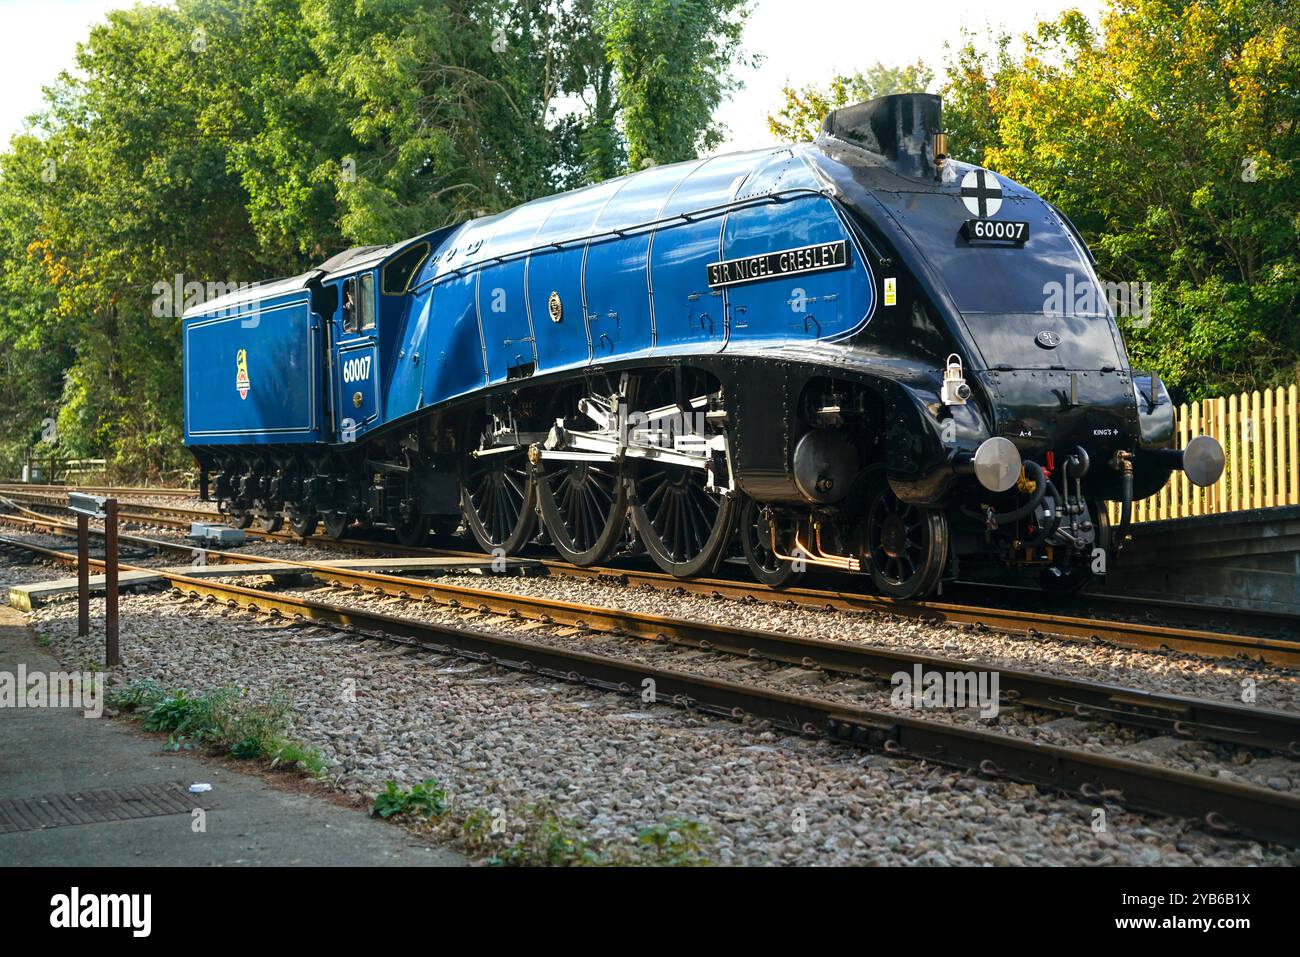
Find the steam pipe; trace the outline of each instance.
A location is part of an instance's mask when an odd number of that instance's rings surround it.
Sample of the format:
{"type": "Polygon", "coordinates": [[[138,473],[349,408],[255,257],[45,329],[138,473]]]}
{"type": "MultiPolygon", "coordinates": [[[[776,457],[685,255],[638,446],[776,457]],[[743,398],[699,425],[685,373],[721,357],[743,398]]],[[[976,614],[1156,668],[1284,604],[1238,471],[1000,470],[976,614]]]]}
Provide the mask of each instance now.
{"type": "Polygon", "coordinates": [[[1127,540],[1131,517],[1133,498],[1133,454],[1122,450],[1116,452],[1111,466],[1119,468],[1122,474],[1122,499],[1120,521],[1114,537],[1113,550],[1117,558],[1127,540]]]}

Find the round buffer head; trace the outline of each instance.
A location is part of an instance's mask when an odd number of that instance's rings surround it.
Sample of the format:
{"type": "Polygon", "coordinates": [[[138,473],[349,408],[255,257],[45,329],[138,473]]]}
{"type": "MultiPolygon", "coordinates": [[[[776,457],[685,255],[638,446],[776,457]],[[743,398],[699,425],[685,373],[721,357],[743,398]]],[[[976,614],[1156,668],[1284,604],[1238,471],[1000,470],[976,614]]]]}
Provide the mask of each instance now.
{"type": "Polygon", "coordinates": [[[1022,463],[1020,453],[1014,444],[1007,438],[998,436],[987,439],[976,450],[973,460],[974,473],[981,485],[990,491],[997,492],[1007,491],[1015,485],[1021,473],[1022,463]]]}
{"type": "Polygon", "coordinates": [[[1199,435],[1190,440],[1183,452],[1182,462],[1184,471],[1191,483],[1199,487],[1207,487],[1217,481],[1222,474],[1225,466],[1225,453],[1219,442],[1211,436],[1199,435]]]}

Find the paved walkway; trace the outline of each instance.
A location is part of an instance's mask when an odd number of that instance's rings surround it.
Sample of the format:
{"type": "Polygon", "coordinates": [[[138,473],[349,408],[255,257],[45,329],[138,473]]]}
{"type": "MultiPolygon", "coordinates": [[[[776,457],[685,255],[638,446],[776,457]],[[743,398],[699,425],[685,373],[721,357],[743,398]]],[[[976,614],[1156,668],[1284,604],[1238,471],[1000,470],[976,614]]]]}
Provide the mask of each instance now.
{"type": "MultiPolygon", "coordinates": [[[[7,865],[380,865],[464,865],[461,855],[426,844],[401,829],[312,795],[284,792],[265,783],[260,777],[235,772],[194,754],[162,752],[160,738],[140,735],[127,721],[87,719],[71,709],[0,707],[0,812],[8,800],[167,784],[211,783],[213,788],[199,798],[206,809],[205,830],[196,834],[189,812],[0,833],[0,864],[7,865]]],[[[29,673],[57,671],[60,665],[36,644],[20,613],[0,605],[0,672],[16,676],[21,663],[29,673]]]]}

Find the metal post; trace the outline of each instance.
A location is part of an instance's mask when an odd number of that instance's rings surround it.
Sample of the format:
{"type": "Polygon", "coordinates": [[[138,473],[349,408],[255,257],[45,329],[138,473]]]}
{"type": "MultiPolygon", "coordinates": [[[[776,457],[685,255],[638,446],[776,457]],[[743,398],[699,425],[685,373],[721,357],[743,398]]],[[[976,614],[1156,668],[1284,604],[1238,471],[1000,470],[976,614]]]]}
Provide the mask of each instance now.
{"type": "Polygon", "coordinates": [[[88,516],[77,514],[77,534],[78,556],[77,572],[78,584],[78,635],[82,637],[89,635],[89,549],[88,516]]]}
{"type": "Polygon", "coordinates": [[[118,606],[117,503],[115,499],[110,498],[104,503],[105,525],[105,589],[106,611],[105,623],[106,655],[106,667],[115,667],[120,664],[119,649],[118,606]]]}

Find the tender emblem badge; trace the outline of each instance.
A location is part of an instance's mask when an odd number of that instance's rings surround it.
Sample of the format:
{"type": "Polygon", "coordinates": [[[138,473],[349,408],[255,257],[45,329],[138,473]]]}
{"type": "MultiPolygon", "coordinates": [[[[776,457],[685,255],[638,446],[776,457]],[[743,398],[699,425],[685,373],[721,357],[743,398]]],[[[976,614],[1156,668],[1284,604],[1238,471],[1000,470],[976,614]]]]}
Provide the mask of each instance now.
{"type": "Polygon", "coordinates": [[[246,399],[251,387],[251,381],[249,377],[247,365],[247,355],[246,350],[241,349],[237,351],[236,362],[237,367],[236,384],[236,388],[241,399],[246,399]]]}

